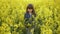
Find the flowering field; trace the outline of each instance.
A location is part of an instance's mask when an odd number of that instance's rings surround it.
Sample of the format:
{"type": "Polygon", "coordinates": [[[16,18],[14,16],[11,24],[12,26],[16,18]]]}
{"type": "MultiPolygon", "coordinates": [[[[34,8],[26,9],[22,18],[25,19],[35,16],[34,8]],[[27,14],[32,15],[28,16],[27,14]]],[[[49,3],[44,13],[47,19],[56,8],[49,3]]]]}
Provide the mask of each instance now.
{"type": "MultiPolygon", "coordinates": [[[[33,4],[36,14],[37,15],[35,19],[35,24],[34,22],[32,23],[36,25],[35,26],[35,32],[34,29],[31,29],[32,34],[60,34],[60,0],[0,0],[0,34],[25,34],[26,31],[25,30],[26,27],[24,25],[24,15],[26,11],[26,8],[28,4],[33,4]]],[[[32,25],[27,24],[30,26],[32,25]]]]}

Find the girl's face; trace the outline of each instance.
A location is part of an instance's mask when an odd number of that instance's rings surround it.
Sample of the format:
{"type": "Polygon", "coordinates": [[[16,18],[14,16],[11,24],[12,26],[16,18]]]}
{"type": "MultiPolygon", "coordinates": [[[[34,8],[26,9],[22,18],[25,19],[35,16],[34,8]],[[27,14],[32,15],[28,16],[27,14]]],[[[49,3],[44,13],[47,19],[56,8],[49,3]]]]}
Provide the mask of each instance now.
{"type": "Polygon", "coordinates": [[[31,13],[32,13],[33,10],[32,9],[28,9],[28,12],[31,13]]]}

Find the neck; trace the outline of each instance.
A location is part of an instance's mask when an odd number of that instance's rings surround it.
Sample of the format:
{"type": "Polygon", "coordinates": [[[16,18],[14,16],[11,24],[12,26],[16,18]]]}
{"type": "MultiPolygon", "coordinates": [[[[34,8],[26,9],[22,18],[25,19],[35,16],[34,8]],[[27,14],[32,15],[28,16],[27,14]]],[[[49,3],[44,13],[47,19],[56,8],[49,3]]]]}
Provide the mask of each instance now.
{"type": "Polygon", "coordinates": [[[28,13],[31,14],[33,13],[28,13]]]}

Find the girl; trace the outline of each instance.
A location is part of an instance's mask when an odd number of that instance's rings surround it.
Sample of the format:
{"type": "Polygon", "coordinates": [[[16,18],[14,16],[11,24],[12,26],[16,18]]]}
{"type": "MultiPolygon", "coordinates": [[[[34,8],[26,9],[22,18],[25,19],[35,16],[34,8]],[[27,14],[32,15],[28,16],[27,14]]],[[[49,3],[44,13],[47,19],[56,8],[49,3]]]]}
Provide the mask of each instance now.
{"type": "Polygon", "coordinates": [[[25,21],[25,25],[27,32],[26,30],[27,34],[31,34],[31,32],[30,31],[33,26],[28,26],[28,24],[32,25],[32,23],[34,20],[34,19],[36,16],[34,8],[32,4],[29,4],[26,9],[26,12],[24,16],[25,21]]]}

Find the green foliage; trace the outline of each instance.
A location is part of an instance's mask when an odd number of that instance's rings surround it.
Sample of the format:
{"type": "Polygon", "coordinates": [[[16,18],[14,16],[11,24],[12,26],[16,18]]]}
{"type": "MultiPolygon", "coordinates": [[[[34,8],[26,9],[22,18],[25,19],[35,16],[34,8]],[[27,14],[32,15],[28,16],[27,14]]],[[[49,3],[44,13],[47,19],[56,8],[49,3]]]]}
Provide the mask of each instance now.
{"type": "Polygon", "coordinates": [[[27,5],[31,3],[31,5],[32,3],[36,12],[36,16],[37,15],[35,19],[34,18],[35,22],[34,20],[32,24],[33,25],[29,24],[26,26],[30,26],[34,25],[36,27],[30,30],[32,33],[33,34],[60,34],[60,0],[0,0],[0,34],[25,34],[26,33],[26,29],[24,21],[24,13],[25,15],[27,5]]]}

